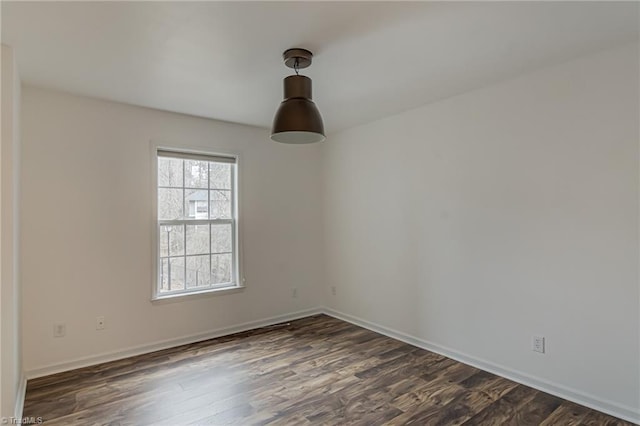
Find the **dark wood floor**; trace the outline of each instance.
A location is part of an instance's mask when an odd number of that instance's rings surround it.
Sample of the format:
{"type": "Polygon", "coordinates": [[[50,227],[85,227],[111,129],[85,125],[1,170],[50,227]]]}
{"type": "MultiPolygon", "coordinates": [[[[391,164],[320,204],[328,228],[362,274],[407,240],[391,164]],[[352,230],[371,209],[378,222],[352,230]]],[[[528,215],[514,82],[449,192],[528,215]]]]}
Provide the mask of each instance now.
{"type": "Polygon", "coordinates": [[[69,425],[267,425],[342,425],[347,424],[376,425],[381,424],[406,425],[631,425],[628,423],[424,350],[403,343],[324,315],[294,321],[288,326],[262,329],[170,349],[28,381],[24,412],[24,416],[42,416],[46,424],[69,425]]]}

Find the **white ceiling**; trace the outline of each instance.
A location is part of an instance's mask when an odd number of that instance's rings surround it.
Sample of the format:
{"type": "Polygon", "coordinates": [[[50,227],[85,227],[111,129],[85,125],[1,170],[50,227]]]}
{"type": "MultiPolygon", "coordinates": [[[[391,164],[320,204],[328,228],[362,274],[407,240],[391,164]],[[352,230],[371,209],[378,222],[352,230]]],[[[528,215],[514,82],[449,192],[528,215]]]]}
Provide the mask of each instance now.
{"type": "Polygon", "coordinates": [[[508,78],[523,72],[638,39],[638,3],[586,2],[53,2],[2,2],[2,42],[13,46],[24,83],[143,106],[259,126],[268,127],[282,95],[282,78],[290,73],[280,58],[286,48],[303,47],[314,51],[314,65],[302,72],[314,79],[314,98],[322,113],[328,131],[350,127],[508,78]]]}

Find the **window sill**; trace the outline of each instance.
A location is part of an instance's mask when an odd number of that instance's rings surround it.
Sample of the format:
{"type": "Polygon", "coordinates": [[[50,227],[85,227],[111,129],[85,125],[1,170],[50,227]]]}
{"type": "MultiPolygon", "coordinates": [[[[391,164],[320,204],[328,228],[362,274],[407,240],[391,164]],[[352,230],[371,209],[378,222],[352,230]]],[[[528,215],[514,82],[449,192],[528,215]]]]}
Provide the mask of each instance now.
{"type": "Polygon", "coordinates": [[[242,292],[245,288],[244,286],[235,286],[233,287],[229,287],[209,289],[196,292],[162,295],[157,295],[151,298],[151,302],[154,304],[159,304],[179,302],[206,297],[217,296],[238,293],[242,292]]]}

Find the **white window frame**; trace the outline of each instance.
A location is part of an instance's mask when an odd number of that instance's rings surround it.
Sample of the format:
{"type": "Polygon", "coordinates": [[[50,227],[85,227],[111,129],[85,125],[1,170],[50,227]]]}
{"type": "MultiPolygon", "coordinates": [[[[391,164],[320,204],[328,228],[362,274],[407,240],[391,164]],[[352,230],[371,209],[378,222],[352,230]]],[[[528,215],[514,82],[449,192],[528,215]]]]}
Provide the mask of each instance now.
{"type": "MultiPolygon", "coordinates": [[[[151,301],[169,301],[200,296],[219,295],[233,293],[243,290],[245,281],[242,271],[242,255],[240,212],[240,183],[241,159],[239,153],[212,151],[205,149],[195,149],[178,146],[169,146],[157,144],[152,142],[151,147],[152,165],[151,169],[152,177],[152,250],[152,288],[151,301]],[[169,293],[160,293],[160,242],[159,238],[160,224],[158,217],[158,160],[160,151],[181,154],[185,156],[191,155],[196,156],[212,157],[212,160],[222,157],[234,160],[231,179],[232,197],[232,219],[223,221],[232,224],[233,231],[232,254],[232,282],[199,289],[186,289],[169,293]]],[[[195,223],[204,221],[196,219],[189,219],[195,223]]],[[[207,219],[206,223],[213,223],[207,219]]]]}

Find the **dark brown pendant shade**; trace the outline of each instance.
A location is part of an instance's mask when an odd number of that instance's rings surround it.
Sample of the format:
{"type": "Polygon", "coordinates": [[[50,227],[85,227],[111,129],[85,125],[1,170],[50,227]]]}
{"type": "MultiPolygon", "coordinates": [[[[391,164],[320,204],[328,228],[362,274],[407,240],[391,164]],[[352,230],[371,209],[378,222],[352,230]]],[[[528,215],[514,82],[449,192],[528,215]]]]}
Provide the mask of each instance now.
{"type": "MultiPolygon", "coordinates": [[[[284,78],[284,99],[281,103],[275,115],[272,128],[271,139],[278,142],[292,144],[304,144],[318,142],[325,140],[323,121],[318,109],[312,99],[312,82],[309,77],[298,75],[292,75],[284,78]]],[[[287,51],[284,55],[286,64],[287,56],[287,51]]],[[[309,51],[303,51],[309,53],[309,65],[311,55],[309,51]]]]}

